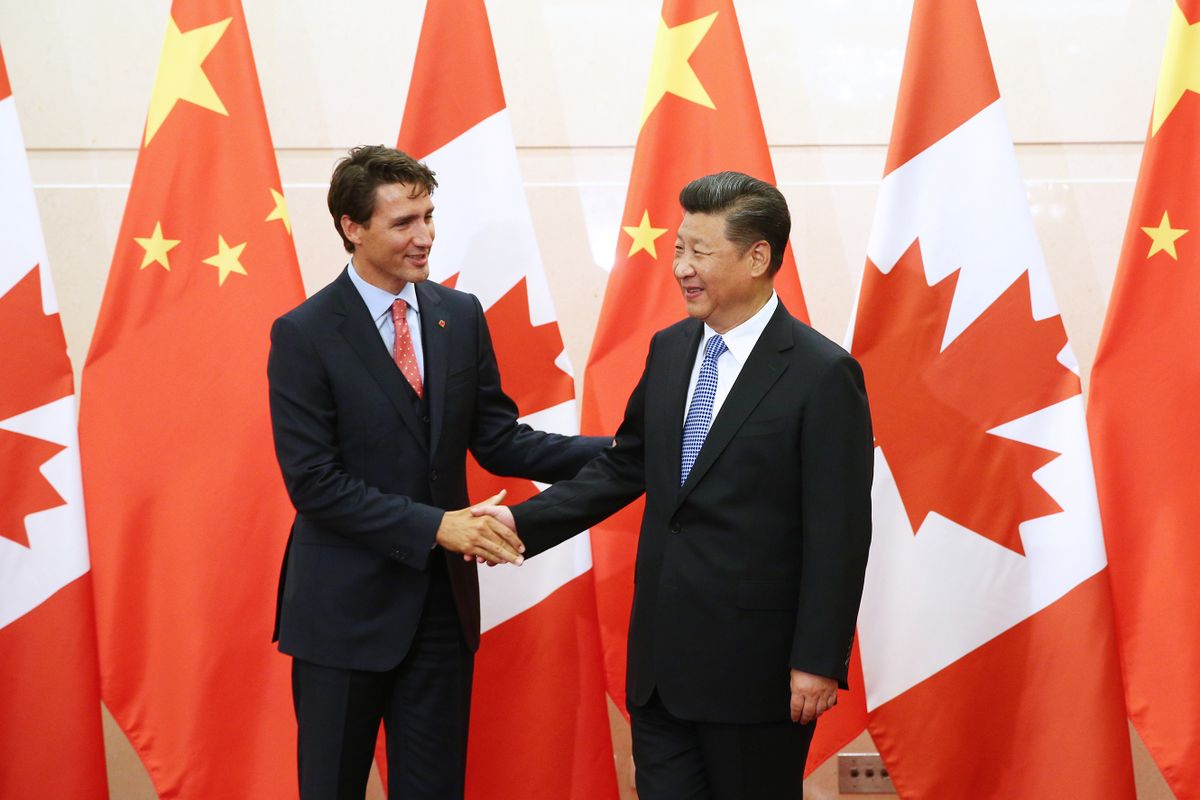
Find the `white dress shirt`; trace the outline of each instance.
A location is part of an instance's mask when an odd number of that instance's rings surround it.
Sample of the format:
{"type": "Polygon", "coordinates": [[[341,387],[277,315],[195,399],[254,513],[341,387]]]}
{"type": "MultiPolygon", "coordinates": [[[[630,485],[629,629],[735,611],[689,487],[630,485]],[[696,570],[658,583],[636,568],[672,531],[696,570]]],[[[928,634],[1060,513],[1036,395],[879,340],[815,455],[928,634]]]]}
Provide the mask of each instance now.
{"type": "Polygon", "coordinates": [[[407,304],[406,316],[418,367],[423,383],[425,376],[419,306],[414,283],[408,282],[399,294],[394,295],[365,281],[358,273],[351,258],[348,272],[351,280],[364,302],[373,320],[390,355],[394,355],[395,327],[392,314],[392,307],[396,299],[403,299],[407,304]]]}
{"type": "MultiPolygon", "coordinates": [[[[771,296],[761,309],[750,318],[721,335],[728,349],[717,360],[718,377],[711,418],[715,422],[718,413],[748,358],[779,303],[776,293],[772,292],[771,296]]],[[[708,340],[717,333],[706,322],[702,339],[696,355],[685,400],[684,421],[691,404],[708,340]]]]}

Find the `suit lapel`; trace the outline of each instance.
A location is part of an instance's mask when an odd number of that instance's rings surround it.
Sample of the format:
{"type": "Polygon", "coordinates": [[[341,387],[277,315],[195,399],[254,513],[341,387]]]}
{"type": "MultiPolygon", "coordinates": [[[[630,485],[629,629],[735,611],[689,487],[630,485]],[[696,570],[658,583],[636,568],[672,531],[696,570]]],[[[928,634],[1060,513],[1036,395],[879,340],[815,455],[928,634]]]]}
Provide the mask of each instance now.
{"type": "Polygon", "coordinates": [[[424,386],[429,408],[430,420],[430,452],[436,454],[443,422],[445,406],[445,389],[449,359],[448,354],[448,334],[444,324],[445,320],[441,297],[426,281],[415,285],[419,304],[422,341],[424,359],[424,386]]]}
{"type": "Polygon", "coordinates": [[[338,326],[339,331],[359,357],[369,373],[382,389],[404,422],[413,432],[416,439],[424,445],[426,438],[410,397],[412,391],[384,344],[364,302],[345,271],[334,281],[338,291],[334,312],[342,318],[338,326]]]}
{"type": "Polygon", "coordinates": [[[676,506],[682,502],[702,478],[770,388],[777,382],[787,368],[788,362],[783,353],[793,346],[790,324],[791,317],[780,302],[738,376],[715,419],[686,481],[680,489],[676,506]]]}

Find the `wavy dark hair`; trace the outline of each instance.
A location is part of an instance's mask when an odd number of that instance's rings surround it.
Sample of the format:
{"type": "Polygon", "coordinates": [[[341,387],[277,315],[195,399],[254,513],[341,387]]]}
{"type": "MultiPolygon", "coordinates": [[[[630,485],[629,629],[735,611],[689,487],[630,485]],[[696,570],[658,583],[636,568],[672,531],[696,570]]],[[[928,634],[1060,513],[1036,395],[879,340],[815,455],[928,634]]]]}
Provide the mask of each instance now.
{"type": "Polygon", "coordinates": [[[345,236],[340,221],[343,215],[362,225],[366,225],[374,213],[377,187],[398,182],[413,187],[415,197],[426,193],[431,194],[438,185],[433,170],[402,151],[381,145],[364,145],[353,148],[335,165],[326,201],[335,226],[347,252],[354,253],[354,244],[345,236]]]}

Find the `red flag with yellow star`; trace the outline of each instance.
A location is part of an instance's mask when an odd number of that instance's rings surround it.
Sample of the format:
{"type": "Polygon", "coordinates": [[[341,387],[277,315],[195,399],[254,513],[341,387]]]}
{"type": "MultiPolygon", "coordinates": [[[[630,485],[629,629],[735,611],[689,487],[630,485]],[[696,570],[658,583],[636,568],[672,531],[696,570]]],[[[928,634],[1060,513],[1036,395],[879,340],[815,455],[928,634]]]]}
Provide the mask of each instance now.
{"type": "MultiPolygon", "coordinates": [[[[611,272],[585,374],[582,422],[584,433],[606,435],[618,429],[628,397],[642,371],[651,334],[686,316],[680,290],[672,274],[675,232],[683,217],[677,198],[682,187],[697,177],[725,170],[740,171],[772,183],[775,179],[737,18],[731,0],[665,0],[661,13],[614,266],[611,272]]],[[[643,503],[639,501],[594,528],[592,543],[609,694],[624,714],[627,628],[633,589],[633,568],[643,503]]],[[[789,247],[774,286],[791,314],[808,319],[794,259],[789,247]]]]}
{"type": "Polygon", "coordinates": [[[98,320],[83,373],[80,427],[88,521],[92,538],[103,699],[143,760],[161,798],[287,797],[296,794],[295,729],[289,689],[289,662],[270,643],[278,570],[292,513],[273,457],[267,403],[266,364],[270,321],[304,298],[288,217],[242,11],[238,0],[176,0],[172,7],[137,164],[98,320]]]}
{"type": "Polygon", "coordinates": [[[1129,716],[1177,798],[1200,798],[1200,679],[1200,581],[1200,540],[1196,536],[1200,510],[1194,450],[1200,431],[1194,400],[1200,392],[1200,365],[1194,353],[1200,332],[1200,204],[1195,191],[1200,171],[1200,1],[1180,0],[1171,7],[1166,46],[1155,95],[1152,116],[1118,270],[1092,373],[1088,411],[1129,716]]]}
{"type": "Polygon", "coordinates": [[[0,53],[0,209],[0,343],[0,373],[4,378],[0,394],[0,609],[0,674],[5,682],[0,707],[0,798],[107,798],[93,602],[80,475],[73,376],[49,270],[26,153],[3,58],[0,53]]]}

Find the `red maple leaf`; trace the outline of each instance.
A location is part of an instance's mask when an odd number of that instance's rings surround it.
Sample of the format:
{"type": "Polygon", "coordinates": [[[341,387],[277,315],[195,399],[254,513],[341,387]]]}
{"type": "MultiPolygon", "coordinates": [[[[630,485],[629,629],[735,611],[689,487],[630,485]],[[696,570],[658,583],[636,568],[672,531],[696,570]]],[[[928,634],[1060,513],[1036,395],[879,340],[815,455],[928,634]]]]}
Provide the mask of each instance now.
{"type": "Polygon", "coordinates": [[[942,351],[941,346],[958,277],[957,271],[933,286],[927,286],[919,244],[916,240],[886,276],[868,261],[852,349],[865,371],[876,441],[885,454],[914,532],[932,511],[1022,555],[1019,523],[1062,510],[1033,479],[1031,474],[1059,454],[986,432],[990,429],[1080,393],[1077,377],[1056,359],[1067,338],[1059,315],[1035,322],[1032,316],[1028,272],[1022,274],[989,308],[942,351]]]}
{"type": "MultiPolygon", "coordinates": [[[[59,315],[43,313],[39,266],[35,266],[0,299],[0,371],[5,383],[0,390],[0,420],[4,420],[73,393],[73,378],[59,315]]],[[[29,543],[24,521],[27,515],[66,503],[39,471],[39,467],[65,448],[60,445],[18,433],[0,430],[0,472],[5,478],[0,484],[0,536],[27,547],[29,543]]]]}
{"type": "Polygon", "coordinates": [[[5,430],[0,430],[0,474],[4,474],[4,480],[0,482],[0,536],[28,548],[29,543],[24,521],[29,514],[63,505],[65,501],[39,471],[40,466],[63,450],[64,446],[5,430]]]}
{"type": "MultiPolygon", "coordinates": [[[[555,361],[563,350],[562,339],[556,321],[534,326],[531,321],[526,281],[523,277],[517,284],[485,311],[505,392],[516,402],[522,417],[571,400],[574,396],[573,379],[556,365],[555,361]]],[[[454,288],[458,278],[458,272],[441,283],[454,288]]]]}
{"type": "Polygon", "coordinates": [[[0,372],[4,385],[0,390],[0,421],[69,395],[73,392],[73,379],[59,314],[43,314],[39,267],[35,267],[0,298],[0,372]]]}

